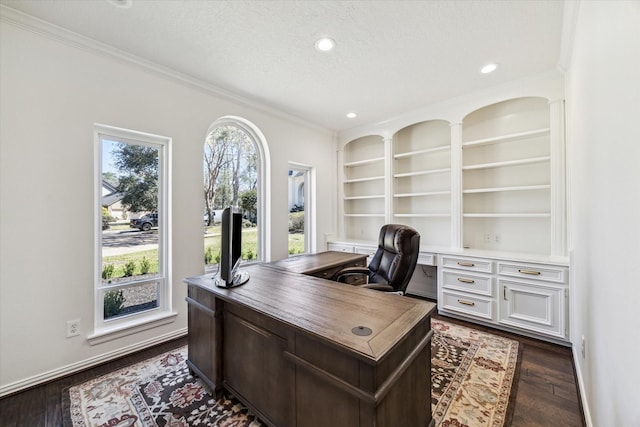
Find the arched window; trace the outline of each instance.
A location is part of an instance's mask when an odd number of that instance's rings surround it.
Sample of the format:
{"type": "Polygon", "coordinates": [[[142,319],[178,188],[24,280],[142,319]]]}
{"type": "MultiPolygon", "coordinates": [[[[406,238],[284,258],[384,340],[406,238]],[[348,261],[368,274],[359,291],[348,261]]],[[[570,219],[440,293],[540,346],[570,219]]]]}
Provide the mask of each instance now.
{"type": "Polygon", "coordinates": [[[215,266],[219,260],[220,240],[220,225],[221,213],[224,208],[231,206],[237,206],[243,209],[242,258],[247,261],[254,260],[266,261],[270,260],[269,234],[270,214],[268,191],[269,187],[269,167],[270,161],[267,143],[261,131],[249,121],[238,117],[227,116],[217,120],[210,126],[204,143],[203,166],[204,224],[205,224],[204,251],[205,267],[215,266]]]}

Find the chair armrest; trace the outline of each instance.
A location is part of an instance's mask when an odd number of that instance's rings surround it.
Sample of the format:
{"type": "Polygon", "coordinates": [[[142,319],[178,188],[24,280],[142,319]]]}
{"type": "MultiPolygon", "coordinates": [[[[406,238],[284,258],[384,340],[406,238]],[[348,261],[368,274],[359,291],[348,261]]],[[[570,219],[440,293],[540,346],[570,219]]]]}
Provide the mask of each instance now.
{"type": "Polygon", "coordinates": [[[333,275],[332,280],[340,282],[344,282],[345,278],[351,276],[363,276],[361,275],[368,276],[371,271],[366,267],[347,267],[338,271],[333,275]]]}
{"type": "Polygon", "coordinates": [[[369,284],[359,285],[359,286],[364,288],[377,290],[379,291],[383,291],[387,292],[394,291],[393,287],[387,284],[383,283],[367,283],[369,284]]]}

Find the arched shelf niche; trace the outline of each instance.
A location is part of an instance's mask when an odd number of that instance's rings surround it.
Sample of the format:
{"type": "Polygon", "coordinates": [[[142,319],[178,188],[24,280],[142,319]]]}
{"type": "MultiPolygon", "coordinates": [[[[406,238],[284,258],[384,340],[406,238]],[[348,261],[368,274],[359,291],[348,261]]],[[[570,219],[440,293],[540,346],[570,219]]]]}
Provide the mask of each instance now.
{"type": "Polygon", "coordinates": [[[407,126],[397,131],[393,137],[392,157],[392,222],[412,225],[421,235],[421,247],[447,247],[451,245],[451,196],[452,192],[451,181],[451,133],[450,122],[443,120],[428,120],[407,126]]]}
{"type": "Polygon", "coordinates": [[[462,238],[464,248],[525,253],[551,254],[552,194],[552,141],[550,105],[548,99],[539,97],[522,97],[492,104],[478,109],[465,116],[462,122],[461,140],[462,156],[462,238]]]}
{"type": "Polygon", "coordinates": [[[342,154],[343,178],[342,182],[343,220],[343,234],[346,239],[353,241],[360,241],[373,242],[377,240],[379,230],[386,221],[386,200],[387,176],[385,139],[379,135],[368,135],[350,141],[344,145],[342,154]]]}

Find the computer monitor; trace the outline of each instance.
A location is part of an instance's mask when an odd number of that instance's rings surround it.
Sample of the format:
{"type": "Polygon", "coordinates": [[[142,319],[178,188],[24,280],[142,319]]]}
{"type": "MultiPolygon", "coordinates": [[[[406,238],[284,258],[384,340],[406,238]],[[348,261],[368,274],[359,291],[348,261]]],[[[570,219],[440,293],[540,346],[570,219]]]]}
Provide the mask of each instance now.
{"type": "Polygon", "coordinates": [[[221,226],[221,247],[219,268],[216,277],[216,285],[220,287],[231,287],[240,285],[246,282],[249,278],[248,274],[239,270],[241,259],[242,235],[242,210],[236,207],[228,207],[222,211],[221,226]]]}

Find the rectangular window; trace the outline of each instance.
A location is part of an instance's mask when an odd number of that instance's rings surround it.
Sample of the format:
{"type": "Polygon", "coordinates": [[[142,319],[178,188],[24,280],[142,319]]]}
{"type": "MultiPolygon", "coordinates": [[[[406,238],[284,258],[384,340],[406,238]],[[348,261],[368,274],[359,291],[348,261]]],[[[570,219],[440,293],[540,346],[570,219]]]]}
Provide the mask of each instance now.
{"type": "Polygon", "coordinates": [[[313,252],[314,242],[314,236],[312,224],[313,200],[312,184],[313,168],[305,165],[289,162],[288,177],[289,230],[288,241],[288,251],[290,256],[293,255],[313,252]]]}
{"type": "Polygon", "coordinates": [[[95,126],[96,154],[96,235],[95,335],[89,339],[131,329],[157,321],[165,320],[171,311],[169,267],[170,263],[169,226],[170,222],[169,201],[169,138],[99,125],[95,126]]]}

